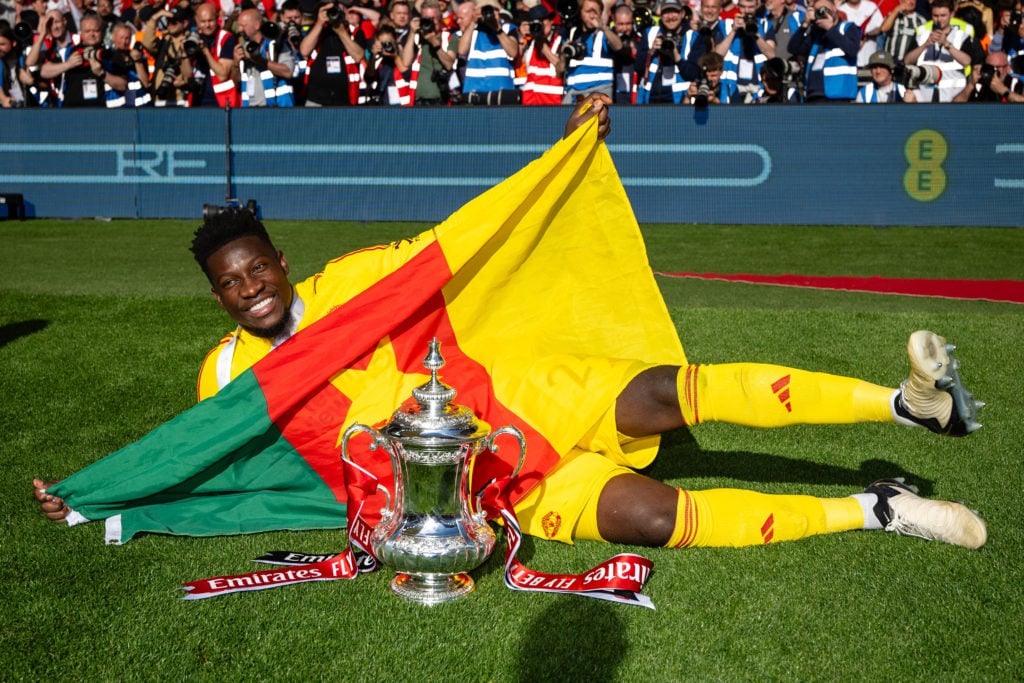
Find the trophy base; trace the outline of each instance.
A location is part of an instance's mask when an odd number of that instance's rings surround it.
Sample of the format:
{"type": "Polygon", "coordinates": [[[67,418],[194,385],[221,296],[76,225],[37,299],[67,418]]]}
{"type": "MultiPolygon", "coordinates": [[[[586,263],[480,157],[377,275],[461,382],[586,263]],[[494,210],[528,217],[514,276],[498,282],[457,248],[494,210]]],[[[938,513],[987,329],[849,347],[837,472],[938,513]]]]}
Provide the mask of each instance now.
{"type": "Polygon", "coordinates": [[[449,574],[417,574],[397,573],[391,584],[391,590],[397,595],[415,602],[426,605],[432,605],[453,600],[466,595],[472,591],[475,585],[473,580],[467,573],[449,574]]]}

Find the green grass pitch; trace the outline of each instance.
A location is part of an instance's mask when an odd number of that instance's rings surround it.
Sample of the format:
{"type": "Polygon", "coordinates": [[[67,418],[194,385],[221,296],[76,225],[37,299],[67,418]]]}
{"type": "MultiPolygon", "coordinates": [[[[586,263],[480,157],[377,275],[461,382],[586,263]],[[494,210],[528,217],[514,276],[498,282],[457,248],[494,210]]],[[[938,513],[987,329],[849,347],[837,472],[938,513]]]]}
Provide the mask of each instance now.
{"type": "MultiPolygon", "coordinates": [[[[679,680],[1019,680],[1024,670],[1024,523],[1021,462],[1024,308],[1013,305],[681,280],[658,280],[689,357],[694,362],[763,361],[852,375],[893,387],[905,375],[905,337],[916,328],[933,328],[957,344],[964,381],[988,406],[981,412],[985,429],[963,440],[887,425],[800,427],[768,431],[713,424],[668,436],[650,475],[693,488],[727,486],[824,496],[846,496],[881,476],[904,475],[929,495],[964,500],[981,511],[990,525],[989,545],[977,552],[881,533],[855,532],[748,549],[635,549],[653,560],[655,571],[647,588],[656,612],[570,596],[512,593],[501,582],[501,551],[476,572],[477,590],[467,599],[430,609],[408,604],[389,594],[387,571],[348,582],[317,583],[193,602],[178,600],[181,581],[257,569],[249,560],[274,548],[326,553],[344,546],[344,532],[275,533],[213,539],[144,536],[122,547],[105,547],[98,523],[71,529],[44,520],[31,497],[32,476],[59,478],[136,438],[193,403],[195,372],[206,350],[231,328],[186,249],[194,221],[38,221],[0,223],[3,264],[0,275],[0,680],[674,681],[679,680]]],[[[647,225],[643,227],[655,270],[1002,279],[1024,280],[1024,232],[1007,229],[647,225]]],[[[426,225],[289,222],[268,224],[299,278],[347,250],[416,233],[426,225]]],[[[532,568],[556,572],[583,571],[619,549],[590,541],[570,546],[527,539],[521,557],[532,568]]]]}

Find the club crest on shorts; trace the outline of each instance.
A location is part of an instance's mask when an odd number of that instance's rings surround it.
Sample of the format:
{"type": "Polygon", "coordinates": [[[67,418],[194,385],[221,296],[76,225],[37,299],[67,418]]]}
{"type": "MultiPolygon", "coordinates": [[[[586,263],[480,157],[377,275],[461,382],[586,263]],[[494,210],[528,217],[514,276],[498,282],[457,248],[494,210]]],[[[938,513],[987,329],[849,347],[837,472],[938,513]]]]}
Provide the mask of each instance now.
{"type": "Polygon", "coordinates": [[[560,528],[562,521],[561,515],[554,511],[550,511],[543,516],[541,523],[543,531],[548,538],[554,538],[560,528]]]}

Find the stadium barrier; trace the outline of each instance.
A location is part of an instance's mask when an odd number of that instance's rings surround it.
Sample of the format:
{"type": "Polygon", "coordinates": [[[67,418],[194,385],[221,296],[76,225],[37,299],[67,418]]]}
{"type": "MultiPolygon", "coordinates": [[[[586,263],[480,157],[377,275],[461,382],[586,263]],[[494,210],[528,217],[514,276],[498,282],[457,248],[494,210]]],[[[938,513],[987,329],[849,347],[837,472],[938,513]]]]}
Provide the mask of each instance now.
{"type": "MultiPolygon", "coordinates": [[[[534,108],[369,108],[261,110],[18,110],[4,112],[0,141],[0,193],[22,193],[29,217],[199,218],[203,205],[256,199],[264,219],[439,220],[538,156],[560,135],[568,112],[564,107],[534,108]]],[[[688,107],[615,107],[609,147],[640,222],[861,225],[1021,226],[1024,208],[1024,107],[984,105],[712,107],[702,112],[688,107]]]]}

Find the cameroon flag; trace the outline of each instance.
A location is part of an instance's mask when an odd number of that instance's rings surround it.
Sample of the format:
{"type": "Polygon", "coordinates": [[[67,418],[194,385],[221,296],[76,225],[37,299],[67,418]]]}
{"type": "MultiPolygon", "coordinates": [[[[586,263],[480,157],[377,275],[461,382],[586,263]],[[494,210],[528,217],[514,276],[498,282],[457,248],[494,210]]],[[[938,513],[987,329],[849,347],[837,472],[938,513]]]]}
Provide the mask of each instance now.
{"type": "MultiPolygon", "coordinates": [[[[581,438],[612,404],[630,376],[631,361],[678,364],[685,362],[680,342],[653,278],[636,221],[609,154],[591,121],[521,171],[468,203],[440,225],[412,239],[351,254],[332,263],[346,284],[321,316],[212,396],[131,444],[49,488],[73,510],[70,523],[107,519],[107,542],[124,542],[140,532],[211,535],[345,526],[346,498],[338,443],[341,432],[355,422],[380,425],[428,376],[422,365],[430,338],[438,337],[446,362],[441,379],[458,390],[457,402],[468,406],[492,428],[513,424],[527,436],[527,461],[512,490],[513,503],[523,497],[581,438]]],[[[478,457],[473,476],[481,483],[509,474],[512,447],[478,457]]],[[[377,451],[370,453],[366,443],[353,441],[354,457],[384,482],[391,481],[390,464],[377,451]]]]}

